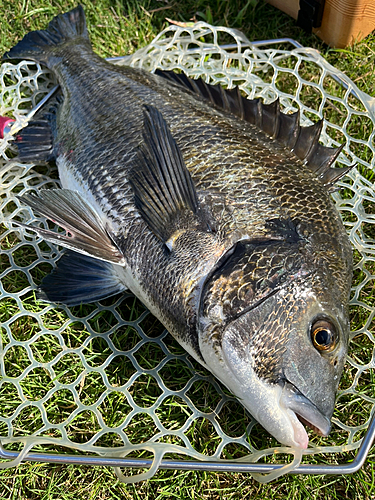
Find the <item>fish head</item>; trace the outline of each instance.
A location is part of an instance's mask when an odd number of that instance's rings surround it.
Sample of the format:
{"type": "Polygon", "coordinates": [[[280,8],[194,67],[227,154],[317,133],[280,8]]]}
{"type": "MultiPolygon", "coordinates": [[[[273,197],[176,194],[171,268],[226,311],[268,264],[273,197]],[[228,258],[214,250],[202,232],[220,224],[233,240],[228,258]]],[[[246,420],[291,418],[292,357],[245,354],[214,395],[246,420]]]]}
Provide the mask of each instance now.
{"type": "Polygon", "coordinates": [[[292,245],[276,244],[257,246],[241,243],[216,270],[205,284],[201,301],[200,334],[200,348],[204,359],[209,368],[238,398],[258,422],[283,444],[299,448],[308,448],[308,436],[303,423],[322,436],[328,435],[331,427],[330,421],[334,408],[336,394],[346,357],[349,339],[348,298],[347,289],[341,291],[329,276],[323,266],[313,270],[304,264],[292,245]]]}

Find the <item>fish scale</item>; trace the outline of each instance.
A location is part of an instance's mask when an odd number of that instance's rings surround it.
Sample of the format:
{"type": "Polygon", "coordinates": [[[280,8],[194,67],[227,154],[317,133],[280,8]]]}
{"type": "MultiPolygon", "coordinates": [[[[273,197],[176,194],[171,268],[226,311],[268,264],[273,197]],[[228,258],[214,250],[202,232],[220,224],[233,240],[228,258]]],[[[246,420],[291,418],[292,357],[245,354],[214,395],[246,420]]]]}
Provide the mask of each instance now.
{"type": "Polygon", "coordinates": [[[307,448],[308,437],[300,419],[321,434],[328,435],[339,378],[345,361],[349,334],[348,305],[352,268],[351,245],[329,194],[334,182],[348,170],[331,168],[338,151],[318,145],[321,123],[300,130],[297,115],[282,115],[277,102],[268,106],[246,99],[235,89],[225,91],[185,76],[159,72],[156,76],[137,69],[115,67],[95,55],[90,48],[82,7],[56,17],[45,31],[30,33],[4,57],[27,57],[45,63],[55,75],[62,89],[62,100],[48,119],[53,133],[52,147],[46,123],[30,123],[17,140],[21,160],[28,158],[38,145],[55,155],[63,189],[20,199],[65,229],[66,235],[32,227],[39,235],[70,250],[42,284],[42,299],[72,305],[86,301],[84,283],[90,300],[98,300],[129,287],[197,361],[207,367],[280,442],[298,448],[307,448]],[[85,266],[101,270],[94,284],[91,275],[85,273],[85,266]],[[73,270],[74,252],[82,254],[73,270]]]}
{"type": "MultiPolygon", "coordinates": [[[[120,130],[125,129],[128,148],[124,151],[114,148],[109,138],[117,124],[112,117],[117,116],[116,122],[121,122],[126,114],[127,109],[136,106],[135,101],[152,103],[159,108],[167,120],[171,114],[169,124],[174,136],[184,155],[186,164],[199,188],[220,191],[225,181],[227,197],[231,199],[231,207],[240,206],[241,198],[246,205],[252,198],[251,190],[257,193],[256,201],[258,206],[264,206],[268,212],[275,210],[278,203],[272,188],[273,168],[275,171],[276,181],[282,170],[281,159],[285,161],[285,148],[274,142],[274,162],[269,152],[260,141],[266,142],[265,134],[246,123],[239,128],[249,128],[238,139],[234,140],[232,128],[222,130],[227,123],[228,116],[219,116],[219,111],[207,107],[207,113],[214,114],[218,124],[214,127],[211,121],[202,123],[199,115],[195,121],[184,124],[184,105],[176,106],[171,111],[171,105],[180,99],[182,92],[175,88],[169,89],[170,98],[166,102],[163,96],[158,95],[156,99],[150,99],[150,85],[153,79],[161,79],[152,75],[148,78],[138,78],[139,83],[149,85],[146,89],[136,88],[137,93],[133,100],[128,88],[122,83],[119,90],[117,82],[112,80],[113,67],[98,58],[100,62],[99,68],[88,65],[87,69],[82,69],[80,64],[74,64],[68,73],[66,69],[61,77],[69,80],[70,93],[81,96],[74,99],[74,108],[67,99],[66,104],[70,117],[62,116],[61,122],[77,122],[76,114],[82,115],[87,109],[93,110],[98,102],[95,93],[88,93],[84,84],[89,74],[92,80],[100,78],[111,98],[104,99],[96,113],[104,121],[100,138],[87,133],[90,129],[91,111],[79,128],[82,135],[82,146],[74,149],[76,157],[73,168],[79,163],[79,175],[95,183],[88,186],[94,194],[98,186],[105,186],[109,191],[112,185],[108,183],[108,171],[112,177],[114,185],[122,181],[127,162],[131,165],[131,156],[128,160],[130,144],[136,147],[140,141],[142,126],[140,110],[138,114],[138,122],[132,123],[126,119],[126,130],[122,122],[120,130]],[[115,115],[110,102],[116,99],[116,92],[122,93],[127,92],[127,103],[123,111],[117,107],[115,115]],[[112,158],[121,158],[121,168],[108,164],[102,164],[107,151],[112,158]],[[256,170],[249,170],[253,159],[249,154],[249,150],[257,156],[256,170]],[[223,151],[215,152],[217,141],[221,143],[226,154],[223,162],[223,151]],[[92,169],[92,163],[97,163],[105,172],[104,177],[98,168],[92,169]],[[190,166],[189,156],[196,162],[200,159],[199,165],[190,166]],[[98,143],[105,148],[98,159],[98,143]],[[90,157],[89,174],[86,168],[87,157],[90,157]],[[271,182],[265,184],[264,179],[265,173],[271,182]],[[256,184],[258,173],[260,186],[256,184]],[[260,200],[259,191],[265,197],[260,200]],[[78,150],[82,149],[82,158],[78,150]],[[104,129],[108,123],[108,130],[104,129]]],[[[307,168],[297,165],[302,171],[300,176],[302,185],[285,186],[284,192],[293,187],[303,194],[309,182],[307,168]]],[[[268,213],[257,214],[256,207],[252,207],[243,223],[244,226],[252,226],[254,220],[268,218],[268,213]]],[[[124,197],[116,201],[128,205],[126,194],[130,192],[127,186],[123,185],[124,197]]],[[[97,197],[100,202],[103,198],[108,199],[107,193],[101,187],[97,197]]],[[[128,68],[116,68],[116,75],[129,73],[128,68]]],[[[298,205],[286,204],[298,213],[298,205]]],[[[202,103],[199,102],[199,114],[202,115],[202,103]]],[[[300,210],[303,214],[306,208],[303,202],[300,210]]],[[[235,224],[239,225],[240,219],[232,218],[235,224]]],[[[286,165],[285,169],[289,175],[290,165],[286,165]]],[[[233,120],[233,126],[239,127],[237,122],[233,120]]],[[[76,130],[66,131],[73,135],[76,130]]],[[[120,205],[119,214],[125,207],[120,205]]],[[[329,204],[328,196],[323,193],[329,204]]]]}

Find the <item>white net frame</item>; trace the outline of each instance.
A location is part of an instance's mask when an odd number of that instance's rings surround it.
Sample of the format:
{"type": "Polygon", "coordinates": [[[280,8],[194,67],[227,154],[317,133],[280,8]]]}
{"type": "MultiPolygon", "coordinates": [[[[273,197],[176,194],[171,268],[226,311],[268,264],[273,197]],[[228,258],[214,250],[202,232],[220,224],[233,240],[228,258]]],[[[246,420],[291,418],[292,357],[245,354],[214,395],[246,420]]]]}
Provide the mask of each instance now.
{"type": "MultiPolygon", "coordinates": [[[[3,462],[0,467],[14,466],[33,448],[47,452],[60,446],[83,453],[98,454],[102,457],[142,456],[143,452],[151,453],[155,459],[149,472],[128,480],[149,478],[157,469],[164,454],[179,459],[182,455],[205,462],[249,462],[274,453],[288,453],[288,449],[277,445],[209,373],[202,369],[161,329],[155,337],[152,317],[139,304],[137,313],[128,304],[134,300],[130,294],[92,305],[89,309],[58,307],[37,302],[34,294],[46,267],[52,268],[61,255],[61,250],[12,225],[11,220],[47,224],[19,202],[15,195],[58,185],[55,167],[18,163],[10,133],[0,143],[1,221],[0,313],[1,327],[0,365],[0,443],[9,450],[20,452],[16,460],[3,462]],[[199,436],[201,431],[216,444],[206,449],[199,436]],[[92,432],[80,432],[86,419],[92,423],[92,432]],[[103,389],[93,396],[93,386],[103,389]],[[35,427],[23,425],[33,419],[35,427]],[[75,345],[74,338],[81,338],[85,340],[75,345]],[[147,428],[154,429],[145,438],[147,428]]],[[[375,194],[372,183],[374,149],[375,100],[362,92],[344,75],[331,66],[314,49],[302,48],[286,50],[282,44],[252,44],[238,31],[199,23],[191,27],[171,26],[158,35],[150,45],[132,55],[112,62],[153,70],[157,68],[183,71],[190,77],[203,77],[208,83],[218,83],[230,88],[237,85],[251,98],[260,97],[267,103],[278,97],[284,113],[300,109],[302,124],[309,124],[312,118],[325,118],[321,141],[327,146],[345,144],[338,161],[345,165],[358,164],[339,184],[340,190],[333,195],[355,250],[355,272],[351,305],[354,325],[347,362],[333,420],[333,433],[325,440],[312,436],[310,454],[333,454],[358,449],[374,411],[372,376],[374,365],[374,341],[373,329],[375,306],[368,297],[375,278],[374,202],[375,194]]],[[[26,125],[29,111],[56,85],[50,73],[38,64],[23,61],[17,64],[3,63],[0,69],[0,114],[15,117],[18,128],[26,125]]],[[[118,469],[118,476],[125,481],[123,473],[118,469]]]]}

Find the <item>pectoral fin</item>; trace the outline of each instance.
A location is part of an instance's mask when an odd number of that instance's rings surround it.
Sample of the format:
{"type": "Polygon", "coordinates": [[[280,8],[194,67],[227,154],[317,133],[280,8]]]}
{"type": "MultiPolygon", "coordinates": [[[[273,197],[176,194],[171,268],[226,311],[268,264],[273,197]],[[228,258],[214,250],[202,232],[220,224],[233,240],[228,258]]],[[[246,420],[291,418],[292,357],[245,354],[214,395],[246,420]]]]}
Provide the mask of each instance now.
{"type": "Polygon", "coordinates": [[[134,202],[139,212],[149,227],[159,239],[165,243],[172,238],[174,234],[189,227],[199,227],[204,230],[209,229],[203,213],[200,209],[197,195],[193,180],[185,164],[180,150],[170,131],[168,126],[161,113],[152,106],[144,106],[144,119],[143,142],[138,151],[138,157],[129,179],[134,195],[134,202]]]}
{"type": "Polygon", "coordinates": [[[124,258],[104,226],[99,216],[79,193],[66,189],[40,190],[38,196],[32,195],[19,196],[18,198],[38,213],[65,229],[66,234],[55,232],[38,227],[27,225],[14,221],[19,226],[30,229],[46,240],[82,254],[98,259],[116,264],[124,265],[124,258]]]}

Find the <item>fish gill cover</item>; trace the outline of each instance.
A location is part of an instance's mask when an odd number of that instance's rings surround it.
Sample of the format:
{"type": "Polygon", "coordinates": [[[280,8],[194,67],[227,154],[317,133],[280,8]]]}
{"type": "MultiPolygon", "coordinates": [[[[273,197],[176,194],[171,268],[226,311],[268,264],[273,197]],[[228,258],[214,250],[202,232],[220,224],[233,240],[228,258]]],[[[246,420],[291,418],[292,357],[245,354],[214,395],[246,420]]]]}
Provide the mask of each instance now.
{"type": "MultiPolygon", "coordinates": [[[[0,442],[22,451],[17,461],[2,463],[1,467],[16,465],[33,446],[40,451],[62,450],[61,446],[82,452],[99,453],[103,456],[154,456],[153,467],[146,473],[127,477],[118,469],[118,476],[125,481],[136,481],[153,475],[164,455],[216,462],[222,460],[256,461],[275,452],[289,453],[289,448],[279,446],[245,411],[237,400],[206,371],[186,353],[130,293],[90,305],[70,308],[36,302],[34,291],[63,253],[58,248],[43,241],[31,231],[22,231],[9,223],[10,219],[47,226],[44,218],[35,219],[33,213],[19,202],[16,196],[59,186],[56,169],[51,165],[18,164],[10,135],[0,142],[1,210],[1,263],[0,442]]],[[[374,207],[375,195],[372,183],[372,160],[374,152],[374,101],[360,92],[352,82],[329,65],[315,50],[253,47],[238,31],[199,23],[190,28],[172,26],[161,33],[151,44],[119,62],[151,71],[158,69],[182,70],[190,77],[203,77],[207,83],[217,83],[230,88],[236,85],[250,98],[261,97],[267,104],[279,96],[282,110],[287,113],[300,109],[302,125],[310,124],[310,118],[325,118],[321,140],[328,146],[345,145],[339,159],[340,167],[356,163],[357,167],[338,183],[340,189],[332,195],[354,246],[354,278],[351,302],[352,331],[348,359],[341,382],[330,436],[324,439],[311,435],[309,453],[335,453],[357,449],[367,426],[374,404],[372,379],[374,340],[372,329],[375,306],[367,297],[375,279],[374,207]],[[339,75],[346,85],[337,84],[334,75],[339,75]],[[358,137],[358,129],[367,131],[364,139],[358,137]],[[219,47],[223,40],[226,48],[219,47]]],[[[27,113],[55,84],[50,73],[38,64],[23,61],[18,64],[3,63],[0,70],[0,114],[13,117],[24,126],[27,113]]]]}

